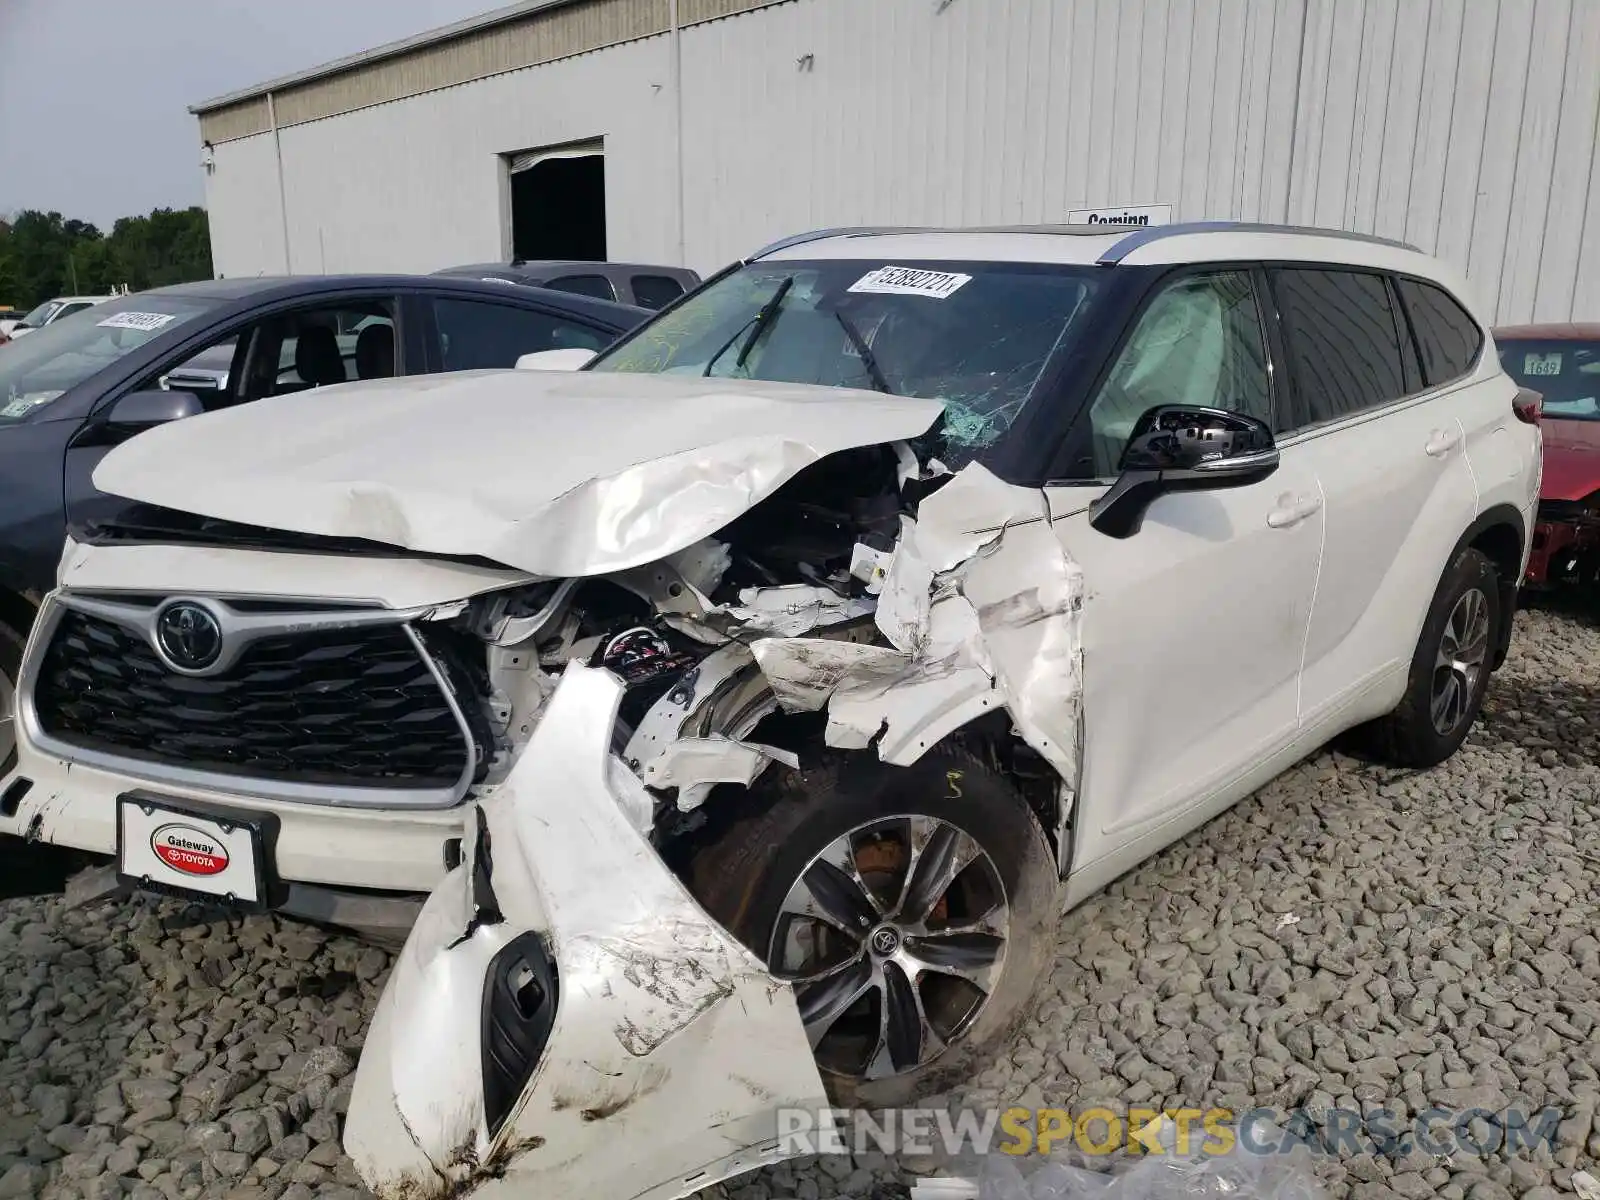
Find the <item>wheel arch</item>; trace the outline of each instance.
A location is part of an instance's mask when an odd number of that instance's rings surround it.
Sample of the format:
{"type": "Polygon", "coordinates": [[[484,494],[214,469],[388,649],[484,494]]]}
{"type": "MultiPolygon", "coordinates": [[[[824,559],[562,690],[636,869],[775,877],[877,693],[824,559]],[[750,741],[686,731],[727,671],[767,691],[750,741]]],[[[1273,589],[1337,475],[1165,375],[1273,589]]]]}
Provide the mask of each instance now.
{"type": "Polygon", "coordinates": [[[1491,669],[1499,669],[1508,655],[1516,604],[1526,552],[1528,534],[1524,514],[1511,504],[1499,504],[1482,512],[1461,536],[1445,563],[1446,569],[1464,549],[1471,548],[1483,553],[1495,567],[1499,580],[1500,619],[1495,638],[1491,669]]]}
{"type": "MultiPolygon", "coordinates": [[[[864,747],[835,747],[826,742],[826,711],[789,713],[776,703],[750,704],[747,691],[742,705],[712,705],[712,712],[701,717],[692,733],[699,736],[714,732],[756,743],[774,745],[806,758],[842,752],[873,756],[891,767],[910,768],[939,748],[956,744],[1014,779],[1059,865],[1063,831],[1070,833],[1072,815],[1064,801],[1061,776],[1016,731],[998,692],[988,688],[982,695],[971,695],[896,726],[887,721],[877,737],[864,747]]],[[[735,785],[718,785],[705,801],[714,823],[747,802],[748,791],[735,785]]],[[[730,699],[740,693],[732,687],[723,694],[730,699]]]]}

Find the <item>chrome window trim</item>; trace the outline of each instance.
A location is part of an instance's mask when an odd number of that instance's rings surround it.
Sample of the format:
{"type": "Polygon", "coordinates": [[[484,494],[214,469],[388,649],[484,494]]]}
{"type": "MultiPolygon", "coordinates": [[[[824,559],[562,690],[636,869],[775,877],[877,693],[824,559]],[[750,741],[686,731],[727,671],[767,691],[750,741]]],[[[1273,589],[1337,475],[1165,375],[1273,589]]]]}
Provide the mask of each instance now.
{"type": "MultiPolygon", "coordinates": [[[[1308,442],[1345,431],[1420,405],[1441,399],[1455,392],[1482,385],[1493,378],[1492,374],[1480,378],[1475,372],[1434,388],[1397,398],[1383,405],[1365,409],[1317,424],[1301,426],[1281,434],[1274,433],[1274,446],[1276,450],[1286,451],[1308,442]]],[[[1115,483],[1118,476],[1087,479],[1070,479],[1050,480],[1044,486],[1049,488],[1090,487],[1106,488],[1115,483]]]]}
{"type": "MultiPolygon", "coordinates": [[[[96,599],[92,594],[57,591],[45,600],[21,664],[16,692],[16,720],[31,748],[70,764],[113,773],[133,781],[202,790],[245,799],[280,801],[322,808],[411,811],[455,808],[466,798],[476,772],[475,741],[461,708],[438,663],[410,623],[431,609],[350,609],[338,614],[344,626],[392,624],[401,626],[438,686],[460,732],[464,747],[462,771],[450,787],[411,788],[379,785],[369,786],[308,784],[173,766],[80,747],[47,734],[41,727],[34,699],[38,672],[64,612],[72,610],[122,623],[143,633],[145,625],[128,615],[146,609],[96,599]],[[121,616],[104,615],[120,608],[121,616]],[[357,613],[367,619],[349,621],[357,613]]],[[[342,627],[338,620],[308,625],[295,620],[309,614],[292,612],[266,615],[276,622],[272,627],[255,626],[250,640],[275,633],[342,627]]],[[[148,622],[169,600],[192,599],[219,605],[217,597],[152,596],[148,622]]],[[[309,615],[326,618],[335,615],[326,611],[309,615]]]]}

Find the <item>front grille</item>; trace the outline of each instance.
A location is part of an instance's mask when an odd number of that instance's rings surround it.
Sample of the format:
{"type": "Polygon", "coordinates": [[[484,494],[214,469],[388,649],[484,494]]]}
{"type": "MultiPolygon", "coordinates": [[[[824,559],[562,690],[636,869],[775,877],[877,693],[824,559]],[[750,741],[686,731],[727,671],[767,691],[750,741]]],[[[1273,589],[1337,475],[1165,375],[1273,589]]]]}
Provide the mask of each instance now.
{"type": "Polygon", "coordinates": [[[155,764],[305,785],[435,788],[458,784],[469,752],[462,730],[432,672],[402,627],[390,624],[274,635],[252,642],[226,672],[194,678],[169,671],[141,635],[115,622],[64,609],[38,672],[34,703],[42,732],[72,746],[155,764]]]}

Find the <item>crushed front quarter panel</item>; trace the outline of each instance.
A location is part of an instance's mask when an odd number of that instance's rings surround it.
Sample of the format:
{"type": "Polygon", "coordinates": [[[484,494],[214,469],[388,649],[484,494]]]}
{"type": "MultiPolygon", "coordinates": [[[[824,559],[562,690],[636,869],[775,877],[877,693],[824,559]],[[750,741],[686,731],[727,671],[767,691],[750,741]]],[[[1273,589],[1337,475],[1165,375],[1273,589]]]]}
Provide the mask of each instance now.
{"type": "Polygon", "coordinates": [[[492,851],[489,871],[499,922],[472,924],[470,891],[478,850],[435,892],[392,973],[364,1048],[346,1128],[346,1146],[368,1186],[384,1200],[463,1196],[502,1200],[533,1195],[671,1199],[779,1158],[777,1109],[794,1106],[819,1111],[827,1102],[791,992],[701,910],[628,819],[639,797],[621,797],[618,790],[644,787],[628,772],[611,769],[610,738],[622,687],[607,671],[572,665],[555,691],[521,760],[501,787],[480,805],[492,851]],[[486,1132],[481,1042],[485,975],[497,950],[528,930],[539,931],[557,966],[560,996],[552,1033],[530,1081],[497,1137],[486,1132]]]}
{"type": "Polygon", "coordinates": [[[1082,572],[1055,536],[1042,492],[1006,484],[974,463],[922,502],[916,520],[907,518],[883,578],[874,621],[889,646],[866,645],[825,637],[766,637],[750,647],[780,704],[788,710],[828,710],[827,743],[855,750],[875,744],[883,761],[908,765],[934,743],[1000,704],[1008,710],[1021,736],[1057,770],[1069,794],[1075,794],[1079,774],[1082,688],[1081,622],[1084,590],[1082,572]]]}

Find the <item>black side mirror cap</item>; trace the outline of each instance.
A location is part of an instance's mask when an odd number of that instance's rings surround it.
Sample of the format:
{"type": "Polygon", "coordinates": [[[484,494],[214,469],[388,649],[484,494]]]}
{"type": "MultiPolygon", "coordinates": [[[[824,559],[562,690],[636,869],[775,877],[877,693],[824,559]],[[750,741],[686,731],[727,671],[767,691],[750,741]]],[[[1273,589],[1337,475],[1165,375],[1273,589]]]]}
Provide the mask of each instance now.
{"type": "Polygon", "coordinates": [[[1123,456],[1119,478],[1090,508],[1090,526],[1110,537],[1127,538],[1138,532],[1147,507],[1166,492],[1246,486],[1264,480],[1276,470],[1280,459],[1268,424],[1256,418],[1229,411],[1195,406],[1165,405],[1149,408],[1135,424],[1123,456]]]}
{"type": "Polygon", "coordinates": [[[107,423],[127,431],[135,431],[202,414],[205,410],[201,399],[192,392],[174,390],[148,390],[132,392],[123,396],[113,404],[106,416],[107,423]]]}

